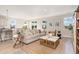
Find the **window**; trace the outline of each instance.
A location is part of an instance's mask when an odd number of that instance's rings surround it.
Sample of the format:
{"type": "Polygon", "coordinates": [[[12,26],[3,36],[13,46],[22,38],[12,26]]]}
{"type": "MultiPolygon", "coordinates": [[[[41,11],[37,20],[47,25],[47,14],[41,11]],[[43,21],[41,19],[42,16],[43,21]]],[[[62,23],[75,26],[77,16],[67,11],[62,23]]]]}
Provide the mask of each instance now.
{"type": "Polygon", "coordinates": [[[32,25],[32,30],[35,29],[37,29],[37,25],[32,25]]]}
{"type": "Polygon", "coordinates": [[[46,21],[41,21],[44,23],[46,23],[46,21]]]}
{"type": "Polygon", "coordinates": [[[68,17],[64,18],[64,25],[66,29],[72,30],[73,29],[73,25],[75,20],[74,21],[74,17],[68,17]]]}
{"type": "Polygon", "coordinates": [[[32,29],[37,29],[37,21],[32,21],[32,29]]]}
{"type": "Polygon", "coordinates": [[[47,21],[42,21],[42,29],[46,29],[47,25],[46,27],[47,21]]]}
{"type": "Polygon", "coordinates": [[[11,20],[10,25],[11,28],[15,28],[16,24],[16,20],[12,19],[14,20],[11,20]]]}

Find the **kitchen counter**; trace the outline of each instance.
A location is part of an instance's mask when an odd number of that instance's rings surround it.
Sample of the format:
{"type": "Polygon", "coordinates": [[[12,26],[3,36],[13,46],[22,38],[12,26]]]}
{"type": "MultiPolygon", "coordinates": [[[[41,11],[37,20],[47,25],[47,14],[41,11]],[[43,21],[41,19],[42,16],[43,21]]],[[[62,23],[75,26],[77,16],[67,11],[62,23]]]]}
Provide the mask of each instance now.
{"type": "Polygon", "coordinates": [[[0,41],[4,41],[7,40],[12,39],[12,30],[10,29],[4,28],[3,30],[1,27],[0,32],[0,41]]]}

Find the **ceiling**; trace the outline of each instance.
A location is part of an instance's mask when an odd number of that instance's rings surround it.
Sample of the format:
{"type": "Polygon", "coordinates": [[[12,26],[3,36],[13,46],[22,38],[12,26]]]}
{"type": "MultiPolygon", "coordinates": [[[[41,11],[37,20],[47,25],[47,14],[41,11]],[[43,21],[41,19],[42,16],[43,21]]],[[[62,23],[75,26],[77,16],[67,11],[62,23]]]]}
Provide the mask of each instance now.
{"type": "Polygon", "coordinates": [[[8,10],[8,16],[16,18],[25,19],[31,19],[44,17],[53,16],[59,15],[67,13],[72,13],[70,12],[76,11],[74,10],[78,7],[75,5],[0,5],[0,14],[3,15],[7,16],[7,8],[8,10]]]}

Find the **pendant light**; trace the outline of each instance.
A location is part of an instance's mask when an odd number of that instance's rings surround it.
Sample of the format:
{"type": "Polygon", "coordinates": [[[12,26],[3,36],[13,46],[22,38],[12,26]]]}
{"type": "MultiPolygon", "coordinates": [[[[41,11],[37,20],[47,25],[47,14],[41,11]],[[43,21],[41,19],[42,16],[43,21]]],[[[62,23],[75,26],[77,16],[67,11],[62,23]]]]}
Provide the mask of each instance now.
{"type": "Polygon", "coordinates": [[[6,17],[7,23],[6,21],[6,26],[7,28],[8,16],[8,9],[6,9],[6,17]]]}

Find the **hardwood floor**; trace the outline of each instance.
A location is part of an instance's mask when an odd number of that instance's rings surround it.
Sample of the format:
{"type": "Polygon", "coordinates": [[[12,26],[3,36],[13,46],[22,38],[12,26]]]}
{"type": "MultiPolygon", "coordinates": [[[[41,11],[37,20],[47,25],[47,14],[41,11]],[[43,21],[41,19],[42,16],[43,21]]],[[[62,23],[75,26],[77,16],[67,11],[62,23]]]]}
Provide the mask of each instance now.
{"type": "Polygon", "coordinates": [[[13,45],[15,43],[11,40],[4,42],[1,43],[0,41],[0,53],[7,54],[63,54],[65,51],[64,47],[65,49],[65,42],[62,38],[60,41],[60,43],[56,49],[54,49],[41,45],[40,46],[40,41],[39,40],[30,44],[22,46],[22,47],[17,48],[13,48],[13,45]]]}

